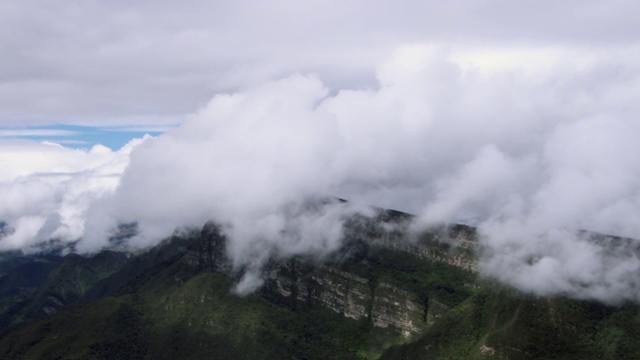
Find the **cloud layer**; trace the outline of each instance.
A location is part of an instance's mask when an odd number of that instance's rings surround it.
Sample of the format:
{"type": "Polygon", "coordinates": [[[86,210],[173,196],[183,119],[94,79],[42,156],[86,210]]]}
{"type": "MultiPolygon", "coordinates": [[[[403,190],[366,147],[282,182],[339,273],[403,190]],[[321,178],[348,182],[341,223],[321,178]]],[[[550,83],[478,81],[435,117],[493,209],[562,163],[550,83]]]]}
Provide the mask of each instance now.
{"type": "Polygon", "coordinates": [[[303,3],[283,0],[271,1],[244,0],[227,3],[206,0],[172,1],[108,1],[54,2],[43,0],[26,0],[0,3],[0,98],[4,99],[0,112],[0,125],[20,126],[59,123],[82,125],[164,125],[177,123],[187,114],[208,101],[213,93],[237,90],[296,72],[317,72],[331,89],[376,86],[374,74],[377,64],[398,45],[409,42],[444,42],[475,46],[591,46],[607,51],[612,47],[636,44],[640,41],[640,25],[635,16],[640,10],[640,3],[625,0],[556,2],[493,0],[479,2],[406,0],[399,2],[352,0],[327,5],[325,1],[309,0],[303,3]]]}
{"type": "MultiPolygon", "coordinates": [[[[327,254],[339,247],[342,217],[361,210],[341,205],[315,210],[309,201],[320,196],[338,196],[357,203],[393,208],[419,214],[419,228],[453,220],[479,226],[483,250],[482,271],[524,290],[542,294],[562,294],[603,300],[640,298],[633,279],[640,268],[636,254],[620,248],[608,252],[576,235],[582,229],[640,239],[640,162],[635,158],[640,151],[639,102],[633,101],[640,88],[639,48],[622,44],[603,53],[588,47],[494,47],[474,48],[435,44],[402,46],[377,67],[377,85],[367,88],[333,90],[315,74],[297,74],[215,97],[175,129],[116,152],[102,151],[76,152],[61,148],[49,155],[63,159],[78,157],[78,165],[66,165],[64,180],[48,181],[32,172],[61,172],[45,166],[21,169],[17,160],[1,186],[18,199],[5,205],[2,214],[17,232],[0,243],[6,248],[31,245],[42,234],[70,239],[84,231],[79,251],[94,251],[106,245],[106,235],[117,223],[137,221],[143,233],[132,240],[132,245],[149,246],[181,226],[200,225],[213,217],[222,223],[232,242],[229,250],[236,267],[259,267],[267,255],[327,254]],[[123,174],[104,181],[104,174],[123,174]]],[[[247,289],[256,282],[246,278],[247,289]]]]}

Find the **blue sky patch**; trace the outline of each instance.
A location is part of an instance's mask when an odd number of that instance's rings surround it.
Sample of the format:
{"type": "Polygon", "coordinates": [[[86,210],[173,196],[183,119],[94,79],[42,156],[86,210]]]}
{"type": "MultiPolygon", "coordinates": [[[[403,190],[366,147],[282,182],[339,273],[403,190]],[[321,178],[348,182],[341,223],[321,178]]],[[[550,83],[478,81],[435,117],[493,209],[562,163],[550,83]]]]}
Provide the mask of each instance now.
{"type": "Polygon", "coordinates": [[[96,127],[72,125],[55,125],[51,126],[31,127],[0,127],[0,139],[26,139],[40,142],[47,141],[58,143],[71,148],[89,149],[97,144],[101,144],[114,150],[118,150],[132,139],[142,137],[146,134],[156,136],[171,128],[169,127],[96,127]]]}

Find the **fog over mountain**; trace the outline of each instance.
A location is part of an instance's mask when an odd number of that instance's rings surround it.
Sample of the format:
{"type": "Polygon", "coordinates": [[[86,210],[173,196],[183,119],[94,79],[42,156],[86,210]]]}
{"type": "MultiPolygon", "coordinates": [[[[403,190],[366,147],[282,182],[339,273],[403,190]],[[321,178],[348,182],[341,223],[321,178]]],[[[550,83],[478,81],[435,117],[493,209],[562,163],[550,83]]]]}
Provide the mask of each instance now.
{"type": "MultiPolygon", "coordinates": [[[[496,35],[486,18],[476,34],[470,27],[449,32],[433,24],[415,32],[398,25],[405,35],[367,37],[381,13],[369,14],[361,28],[345,34],[364,41],[355,59],[349,50],[328,45],[339,33],[322,36],[318,46],[307,44],[321,53],[293,54],[292,49],[304,49],[298,39],[267,41],[265,58],[279,65],[251,67],[252,50],[229,52],[228,58],[214,56],[206,45],[212,33],[203,30],[202,38],[190,36],[194,50],[204,48],[211,57],[199,57],[194,69],[214,59],[227,63],[219,73],[234,78],[227,83],[211,79],[210,100],[201,102],[203,91],[193,91],[196,102],[161,94],[163,86],[145,94],[146,85],[131,79],[142,107],[193,107],[189,115],[172,118],[169,109],[161,114],[129,111],[138,100],[123,99],[123,114],[96,103],[100,96],[89,91],[90,100],[63,93],[82,105],[37,104],[33,112],[22,109],[19,101],[4,109],[6,118],[24,116],[37,124],[47,113],[81,117],[98,108],[85,122],[133,121],[158,124],[179,122],[179,126],[157,137],[134,140],[119,151],[97,146],[89,150],[73,150],[54,144],[5,139],[0,142],[1,184],[0,218],[14,231],[0,240],[0,249],[31,249],[34,244],[52,238],[77,242],[78,252],[94,252],[108,245],[107,237],[119,223],[137,222],[141,233],[129,241],[132,246],[149,247],[184,226],[199,226],[212,218],[221,223],[230,239],[229,254],[237,267],[259,268],[268,257],[307,254],[325,256],[340,247],[343,219],[353,213],[367,213],[366,206],[386,207],[417,214],[416,230],[447,222],[462,222],[480,228],[481,272],[527,291],[545,295],[559,294],[610,301],[640,298],[636,281],[640,266],[634,241],[610,249],[583,239],[582,230],[640,239],[640,141],[640,102],[635,101],[640,90],[640,48],[635,39],[614,33],[602,34],[592,27],[577,35],[560,21],[550,23],[558,37],[546,31],[527,36],[529,24],[506,26],[520,32],[496,35]],[[308,204],[326,195],[351,200],[319,208],[308,204]],[[471,41],[459,41],[467,33],[471,41]]],[[[137,40],[154,50],[154,35],[142,32],[137,40]]],[[[122,22],[135,25],[135,11],[117,15],[122,22]]],[[[512,14],[521,14],[502,1],[491,5],[512,14]]],[[[192,65],[177,54],[177,66],[159,63],[158,68],[192,65]]],[[[110,103],[109,92],[121,85],[107,84],[104,94],[110,103]]],[[[242,6],[234,11],[255,13],[260,9],[242,6]]],[[[125,75],[106,76],[114,81],[124,81],[125,75]]],[[[87,15],[104,5],[90,4],[87,15]]],[[[107,43],[100,51],[119,51],[107,43]]],[[[302,21],[315,6],[300,12],[302,21]]],[[[386,21],[381,29],[397,28],[386,21]]],[[[79,77],[83,71],[71,72],[70,78],[79,77]]],[[[249,288],[256,279],[243,279],[249,288]]],[[[585,8],[598,13],[598,5],[585,8]]],[[[457,10],[443,5],[441,11],[457,10]]],[[[65,15],[75,17],[71,7],[65,15]]]]}

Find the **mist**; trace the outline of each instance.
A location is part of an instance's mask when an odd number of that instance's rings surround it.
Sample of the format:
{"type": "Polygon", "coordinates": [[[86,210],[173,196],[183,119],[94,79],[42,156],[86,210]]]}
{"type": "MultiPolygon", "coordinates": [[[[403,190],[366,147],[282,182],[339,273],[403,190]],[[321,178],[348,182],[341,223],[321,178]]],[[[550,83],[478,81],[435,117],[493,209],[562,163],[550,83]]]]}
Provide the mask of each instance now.
{"type": "Polygon", "coordinates": [[[0,140],[0,165],[3,170],[0,175],[0,218],[5,224],[4,235],[0,240],[0,250],[11,250],[20,249],[28,253],[42,250],[41,245],[53,239],[65,242],[74,242],[83,235],[86,212],[93,203],[102,197],[114,191],[124,170],[128,163],[130,152],[145,139],[134,139],[116,152],[99,144],[87,150],[70,149],[58,144],[45,142],[40,143],[20,140],[0,140]]]}
{"type": "MultiPolygon", "coordinates": [[[[639,102],[633,100],[640,89],[639,49],[621,46],[605,53],[585,47],[458,48],[440,44],[413,44],[398,48],[377,66],[375,87],[331,89],[314,73],[295,74],[214,97],[178,126],[157,137],[140,140],[118,151],[57,149],[45,158],[77,156],[77,164],[61,170],[48,160],[36,167],[19,170],[17,157],[3,159],[8,164],[0,188],[12,200],[3,202],[0,217],[15,231],[0,241],[1,249],[27,249],[48,237],[77,242],[76,251],[89,254],[108,246],[108,234],[120,223],[138,222],[140,233],[128,243],[139,248],[151,247],[180,227],[199,226],[212,219],[222,224],[229,241],[228,254],[235,268],[248,270],[237,289],[241,294],[260,286],[259,270],[268,259],[302,255],[325,257],[341,247],[343,220],[356,213],[367,214],[367,205],[390,208],[417,214],[415,229],[423,230],[442,223],[457,222],[479,227],[480,273],[537,295],[562,295],[611,302],[640,299],[635,277],[640,269],[634,240],[610,250],[580,235],[582,230],[640,239],[640,181],[639,102]],[[317,208],[310,205],[327,196],[350,200],[317,208]]],[[[27,148],[45,149],[46,144],[29,144],[27,148]]]]}

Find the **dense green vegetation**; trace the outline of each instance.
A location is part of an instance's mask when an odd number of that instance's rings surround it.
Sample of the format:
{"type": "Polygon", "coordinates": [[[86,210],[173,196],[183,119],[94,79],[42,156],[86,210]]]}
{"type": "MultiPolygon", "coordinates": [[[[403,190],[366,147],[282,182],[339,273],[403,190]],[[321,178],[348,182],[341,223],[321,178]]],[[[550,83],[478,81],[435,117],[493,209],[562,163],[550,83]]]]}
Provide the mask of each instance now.
{"type": "Polygon", "coordinates": [[[434,298],[449,306],[455,306],[469,297],[474,291],[473,285],[477,275],[470,272],[445,263],[425,261],[419,258],[411,256],[403,252],[372,247],[368,247],[366,253],[348,259],[340,264],[341,268],[363,276],[367,278],[394,284],[415,294],[424,301],[430,298],[434,298]]]}
{"type": "MultiPolygon", "coordinates": [[[[275,359],[279,358],[338,359],[355,359],[381,353],[382,346],[398,336],[381,329],[373,329],[368,321],[353,321],[322,307],[303,307],[292,309],[266,300],[258,293],[241,298],[231,293],[232,279],[223,274],[210,271],[199,271],[188,264],[185,256],[178,256],[161,261],[139,273],[132,281],[121,287],[119,296],[109,297],[67,310],[51,318],[22,326],[0,339],[0,354],[1,358],[128,359],[174,359],[178,358],[199,359],[211,358],[212,354],[224,359],[275,359]]],[[[129,274],[132,269],[123,269],[123,273],[129,274]]]]}
{"type": "MultiPolygon", "coordinates": [[[[640,359],[640,307],[634,304],[612,307],[597,303],[559,298],[538,298],[522,294],[494,283],[478,280],[474,273],[443,262],[427,261],[406,252],[372,245],[359,238],[351,238],[345,251],[349,256],[335,256],[328,266],[367,280],[372,289],[382,282],[406,292],[417,304],[424,304],[424,321],[420,332],[405,338],[396,329],[375,327],[371,318],[363,317],[354,320],[323,306],[296,301],[267,289],[242,297],[233,294],[232,289],[238,274],[220,271],[213,242],[220,243],[210,226],[206,231],[185,233],[167,240],[147,252],[134,255],[108,250],[90,258],[70,254],[64,257],[48,256],[21,257],[10,255],[0,258],[0,316],[0,359],[406,359],[640,359]],[[436,314],[429,306],[433,301],[440,305],[436,314]]],[[[301,271],[300,276],[311,276],[317,264],[310,259],[291,259],[287,271],[301,271]]],[[[469,227],[454,227],[452,231],[473,232],[469,227]]],[[[373,237],[380,229],[373,227],[365,230],[373,237]]],[[[446,253],[448,245],[433,243],[446,253]]],[[[392,213],[391,219],[404,219],[403,215],[392,213]]]]}
{"type": "Polygon", "coordinates": [[[606,306],[595,302],[577,301],[564,298],[538,298],[517,293],[494,284],[485,284],[483,289],[449,312],[438,322],[429,328],[420,340],[414,343],[393,347],[381,359],[480,359],[494,357],[516,359],[640,359],[640,307],[630,304],[618,308],[606,306]]]}
{"type": "Polygon", "coordinates": [[[119,270],[128,261],[125,254],[113,251],[105,251],[87,259],[75,254],[69,254],[63,258],[54,256],[38,256],[30,257],[28,261],[23,264],[16,266],[4,276],[0,277],[0,292],[4,295],[0,315],[0,326],[4,329],[26,320],[37,318],[44,315],[55,313],[66,306],[75,303],[99,280],[106,278],[119,270]]]}

